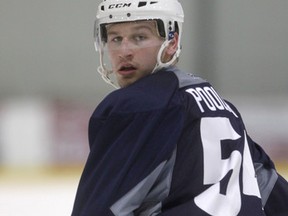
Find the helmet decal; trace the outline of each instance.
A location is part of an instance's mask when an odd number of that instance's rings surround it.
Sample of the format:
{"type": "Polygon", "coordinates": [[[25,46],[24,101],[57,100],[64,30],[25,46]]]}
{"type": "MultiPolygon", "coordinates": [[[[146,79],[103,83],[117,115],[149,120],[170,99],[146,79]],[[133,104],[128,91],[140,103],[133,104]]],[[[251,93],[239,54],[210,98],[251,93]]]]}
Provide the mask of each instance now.
{"type": "MultiPolygon", "coordinates": [[[[142,7],[147,5],[148,2],[146,1],[141,1],[138,3],[138,7],[142,7]]],[[[158,1],[150,1],[150,4],[154,4],[158,3],[158,1]]]]}

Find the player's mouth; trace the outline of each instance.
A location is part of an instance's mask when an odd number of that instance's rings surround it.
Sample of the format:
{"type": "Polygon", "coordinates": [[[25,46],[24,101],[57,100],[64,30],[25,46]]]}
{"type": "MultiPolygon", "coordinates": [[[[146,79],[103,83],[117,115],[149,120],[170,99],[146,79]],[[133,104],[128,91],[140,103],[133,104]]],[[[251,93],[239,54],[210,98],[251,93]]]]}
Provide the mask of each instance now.
{"type": "Polygon", "coordinates": [[[118,70],[118,73],[123,76],[125,76],[133,74],[137,69],[136,67],[131,64],[123,64],[125,65],[121,65],[118,70]]]}

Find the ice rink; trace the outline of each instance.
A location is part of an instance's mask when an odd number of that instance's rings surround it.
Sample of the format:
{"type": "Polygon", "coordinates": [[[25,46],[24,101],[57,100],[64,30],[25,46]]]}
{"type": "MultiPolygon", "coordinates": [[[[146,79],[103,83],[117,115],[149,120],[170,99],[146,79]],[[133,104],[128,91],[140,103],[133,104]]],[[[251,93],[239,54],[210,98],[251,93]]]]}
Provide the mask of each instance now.
{"type": "Polygon", "coordinates": [[[69,216],[71,212],[79,178],[80,178],[80,172],[76,171],[68,171],[47,172],[43,173],[27,171],[24,175],[22,171],[18,172],[0,173],[0,215],[3,216],[69,216]]]}
{"type": "MultiPolygon", "coordinates": [[[[63,170],[51,171],[43,173],[36,173],[28,171],[25,175],[22,171],[18,173],[13,172],[4,174],[0,172],[0,216],[67,216],[71,215],[71,212],[76,191],[81,172],[81,169],[71,171],[63,170]]],[[[278,165],[279,171],[288,180],[288,165],[278,165]]]]}

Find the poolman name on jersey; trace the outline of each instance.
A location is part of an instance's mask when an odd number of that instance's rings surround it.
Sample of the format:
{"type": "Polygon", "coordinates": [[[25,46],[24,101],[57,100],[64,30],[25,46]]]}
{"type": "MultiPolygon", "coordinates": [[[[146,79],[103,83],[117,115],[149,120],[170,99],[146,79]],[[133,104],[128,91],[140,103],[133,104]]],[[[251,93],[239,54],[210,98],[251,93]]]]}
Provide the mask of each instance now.
{"type": "Polygon", "coordinates": [[[238,117],[234,111],[231,108],[216,92],[211,86],[204,86],[206,87],[201,88],[203,87],[190,88],[185,91],[187,92],[193,96],[199,108],[202,113],[205,112],[205,108],[207,107],[209,110],[213,111],[222,110],[226,110],[234,114],[234,116],[238,118],[238,117]],[[205,105],[207,106],[203,106],[204,105],[205,105]]]}

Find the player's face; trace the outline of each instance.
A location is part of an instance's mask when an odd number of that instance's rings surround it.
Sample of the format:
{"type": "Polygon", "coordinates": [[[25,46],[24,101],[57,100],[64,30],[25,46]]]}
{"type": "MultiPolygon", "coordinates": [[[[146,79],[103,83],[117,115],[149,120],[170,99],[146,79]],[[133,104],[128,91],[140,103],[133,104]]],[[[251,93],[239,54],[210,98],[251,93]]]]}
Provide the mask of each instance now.
{"type": "Polygon", "coordinates": [[[145,76],[151,73],[155,66],[157,62],[157,55],[163,40],[159,35],[154,21],[142,21],[138,22],[129,22],[123,23],[111,24],[107,26],[107,46],[110,59],[113,71],[116,75],[118,83],[121,87],[127,86],[145,76]]]}

